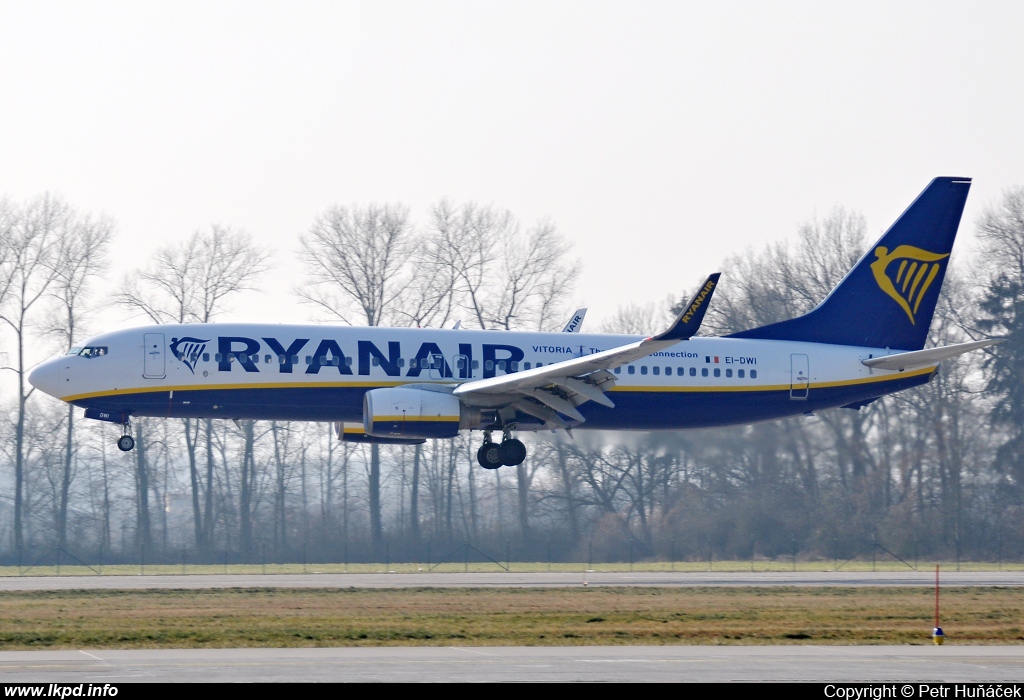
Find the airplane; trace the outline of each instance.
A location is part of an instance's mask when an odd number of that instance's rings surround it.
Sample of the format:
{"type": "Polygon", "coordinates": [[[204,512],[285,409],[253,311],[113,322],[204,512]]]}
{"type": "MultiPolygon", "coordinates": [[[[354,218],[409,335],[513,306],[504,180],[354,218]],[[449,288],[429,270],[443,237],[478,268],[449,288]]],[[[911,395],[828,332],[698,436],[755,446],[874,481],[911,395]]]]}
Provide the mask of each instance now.
{"type": "Polygon", "coordinates": [[[332,422],[341,440],[393,444],[418,444],[432,438],[453,438],[465,429],[484,433],[476,459],[486,469],[522,464],[528,450],[513,433],[547,430],[676,430],[761,422],[835,407],[860,408],[882,396],[928,383],[942,361],[1001,341],[994,339],[923,349],[971,182],[970,178],[936,177],[819,305],[800,317],[720,337],[695,337],[720,280],[720,272],[709,276],[667,330],[651,337],[580,333],[581,309],[561,332],[222,323],[147,326],[98,335],[32,370],[28,381],[45,393],[86,410],[85,417],[122,425],[119,449],[133,450],[131,417],[258,419],[332,422]]]}

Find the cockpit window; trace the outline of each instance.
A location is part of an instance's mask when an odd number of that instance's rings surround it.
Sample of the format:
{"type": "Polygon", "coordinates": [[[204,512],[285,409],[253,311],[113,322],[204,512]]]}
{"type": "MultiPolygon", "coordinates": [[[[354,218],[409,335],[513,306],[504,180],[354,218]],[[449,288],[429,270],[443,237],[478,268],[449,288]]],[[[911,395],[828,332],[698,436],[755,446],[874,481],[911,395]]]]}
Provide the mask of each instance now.
{"type": "Polygon", "coordinates": [[[82,347],[78,346],[74,347],[73,347],[65,354],[70,355],[79,355],[82,350],[82,347]]]}
{"type": "Polygon", "coordinates": [[[89,346],[82,349],[78,355],[89,358],[102,356],[107,354],[108,350],[107,346],[89,346]]]}

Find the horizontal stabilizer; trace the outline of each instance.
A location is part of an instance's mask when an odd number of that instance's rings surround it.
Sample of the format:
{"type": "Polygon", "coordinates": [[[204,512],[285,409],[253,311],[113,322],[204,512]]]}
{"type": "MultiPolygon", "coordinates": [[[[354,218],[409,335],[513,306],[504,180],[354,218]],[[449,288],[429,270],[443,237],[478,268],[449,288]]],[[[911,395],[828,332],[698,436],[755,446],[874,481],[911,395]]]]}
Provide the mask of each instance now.
{"type": "Polygon", "coordinates": [[[943,360],[952,358],[971,351],[1004,342],[1005,339],[988,339],[983,340],[892,355],[862,360],[863,364],[874,369],[898,370],[900,371],[933,365],[943,360]]]}
{"type": "Polygon", "coordinates": [[[670,328],[659,335],[653,337],[652,340],[686,340],[696,334],[702,322],[721,274],[716,272],[710,275],[697,291],[682,311],[670,328]]]}

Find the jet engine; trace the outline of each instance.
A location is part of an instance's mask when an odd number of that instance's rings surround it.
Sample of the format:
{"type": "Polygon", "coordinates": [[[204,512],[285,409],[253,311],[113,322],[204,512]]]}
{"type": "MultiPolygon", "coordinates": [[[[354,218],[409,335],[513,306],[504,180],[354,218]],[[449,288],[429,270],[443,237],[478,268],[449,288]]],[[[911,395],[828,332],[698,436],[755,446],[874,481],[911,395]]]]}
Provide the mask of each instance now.
{"type": "Polygon", "coordinates": [[[450,394],[414,388],[395,387],[370,390],[364,395],[363,408],[363,426],[366,434],[374,437],[417,438],[449,438],[457,436],[460,430],[474,427],[480,422],[477,410],[463,406],[459,399],[450,394]]]}

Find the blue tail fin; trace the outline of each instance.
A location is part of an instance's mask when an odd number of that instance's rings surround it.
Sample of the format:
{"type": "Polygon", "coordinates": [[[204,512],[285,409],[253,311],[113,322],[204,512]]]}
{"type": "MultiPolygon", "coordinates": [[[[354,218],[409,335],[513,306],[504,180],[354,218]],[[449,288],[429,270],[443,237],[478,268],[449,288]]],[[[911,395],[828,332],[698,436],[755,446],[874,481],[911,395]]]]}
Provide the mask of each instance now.
{"type": "Polygon", "coordinates": [[[785,340],[912,350],[923,349],[971,182],[969,178],[940,177],[933,180],[911,205],[825,299],[809,313],[793,319],[734,334],[729,337],[785,340]]]}

